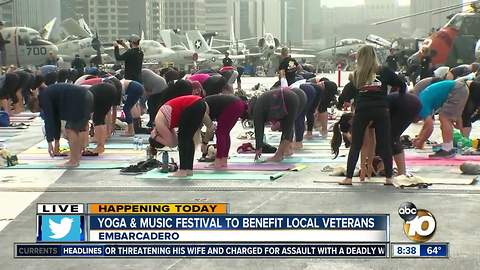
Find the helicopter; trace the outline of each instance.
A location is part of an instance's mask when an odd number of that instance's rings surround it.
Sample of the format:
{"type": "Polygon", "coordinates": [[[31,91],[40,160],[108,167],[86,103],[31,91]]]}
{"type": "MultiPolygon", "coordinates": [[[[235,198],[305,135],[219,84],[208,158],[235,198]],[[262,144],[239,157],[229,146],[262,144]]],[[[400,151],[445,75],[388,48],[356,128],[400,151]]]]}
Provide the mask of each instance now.
{"type": "Polygon", "coordinates": [[[421,12],[409,15],[399,17],[374,23],[374,25],[378,25],[394,21],[430,13],[435,14],[441,13],[464,7],[468,7],[467,11],[447,16],[451,19],[442,27],[423,40],[418,47],[418,51],[414,54],[420,54],[421,51],[428,47],[432,53],[432,64],[435,66],[446,65],[452,67],[462,64],[473,63],[476,59],[476,47],[477,43],[480,38],[480,4],[478,0],[466,3],[458,4],[421,12]]]}

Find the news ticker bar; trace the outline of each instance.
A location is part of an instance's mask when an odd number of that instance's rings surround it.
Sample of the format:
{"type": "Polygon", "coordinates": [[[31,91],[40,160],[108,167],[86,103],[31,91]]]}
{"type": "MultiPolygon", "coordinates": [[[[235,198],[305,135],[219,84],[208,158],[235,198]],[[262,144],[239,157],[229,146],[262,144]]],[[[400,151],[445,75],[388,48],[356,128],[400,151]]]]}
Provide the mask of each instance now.
{"type": "Polygon", "coordinates": [[[391,251],[392,257],[397,258],[423,258],[427,257],[442,258],[448,258],[449,254],[449,243],[423,243],[419,244],[411,243],[391,243],[391,251]]]}
{"type": "Polygon", "coordinates": [[[225,214],[229,212],[229,203],[120,203],[116,204],[112,203],[96,203],[80,204],[58,203],[44,203],[42,204],[37,204],[37,214],[225,214]]]}
{"type": "Polygon", "coordinates": [[[15,258],[81,258],[79,257],[98,258],[113,257],[120,258],[173,257],[210,257],[214,258],[229,257],[292,257],[323,257],[346,258],[387,258],[389,255],[388,243],[364,244],[360,243],[338,244],[329,243],[329,244],[310,243],[306,244],[272,244],[268,243],[257,244],[253,243],[243,244],[129,244],[33,244],[19,243],[15,245],[15,258]]]}

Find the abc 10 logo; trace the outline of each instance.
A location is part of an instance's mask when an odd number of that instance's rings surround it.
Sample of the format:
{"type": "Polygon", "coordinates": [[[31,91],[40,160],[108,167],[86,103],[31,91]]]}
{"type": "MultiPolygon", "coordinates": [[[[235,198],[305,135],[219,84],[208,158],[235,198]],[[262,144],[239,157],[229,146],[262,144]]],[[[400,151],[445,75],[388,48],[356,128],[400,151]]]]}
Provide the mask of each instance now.
{"type": "Polygon", "coordinates": [[[403,202],[398,209],[398,213],[400,217],[404,220],[403,230],[408,239],[419,243],[428,241],[432,238],[435,232],[436,228],[436,220],[432,213],[427,210],[423,209],[418,209],[413,203],[409,202],[403,202]]]}

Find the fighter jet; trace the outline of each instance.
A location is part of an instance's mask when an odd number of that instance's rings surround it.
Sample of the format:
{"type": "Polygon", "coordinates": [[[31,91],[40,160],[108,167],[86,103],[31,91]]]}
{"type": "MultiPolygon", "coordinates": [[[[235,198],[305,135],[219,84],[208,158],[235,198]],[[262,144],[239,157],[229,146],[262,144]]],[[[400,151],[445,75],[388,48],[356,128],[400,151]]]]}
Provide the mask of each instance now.
{"type": "Polygon", "coordinates": [[[345,58],[349,58],[357,52],[362,46],[366,44],[365,41],[358,39],[343,39],[337,42],[336,42],[334,46],[332,47],[321,50],[317,53],[317,57],[321,59],[330,59],[345,58]]]}
{"type": "MultiPolygon", "coordinates": [[[[186,31],[186,37],[189,48],[194,51],[198,54],[198,62],[211,66],[216,67],[220,66],[222,62],[221,60],[225,56],[218,50],[212,49],[200,32],[200,31],[196,30],[186,31]]],[[[237,57],[231,57],[233,59],[237,57]]]]}
{"type": "Polygon", "coordinates": [[[76,54],[80,55],[87,63],[99,55],[101,56],[103,62],[108,63],[113,61],[112,57],[105,53],[97,33],[94,35],[82,17],[78,22],[71,18],[70,18],[63,21],[61,25],[64,32],[69,35],[57,45],[59,50],[59,56],[62,57],[65,62],[72,62],[76,54]]]}
{"type": "Polygon", "coordinates": [[[43,39],[38,31],[27,27],[7,27],[0,30],[1,33],[5,42],[6,58],[5,65],[27,66],[31,65],[36,66],[45,64],[49,51],[56,55],[58,54],[58,48],[51,42],[45,39],[43,39]]]}
{"type": "Polygon", "coordinates": [[[178,30],[175,31],[171,29],[161,30],[160,33],[164,46],[176,52],[170,56],[169,61],[173,62],[175,66],[184,67],[190,65],[195,65],[199,58],[198,54],[194,51],[187,48],[184,43],[181,37],[177,33],[180,31],[178,30]]]}
{"type": "Polygon", "coordinates": [[[234,30],[233,15],[231,18],[231,23],[230,36],[229,40],[227,40],[217,39],[212,37],[212,44],[214,40],[215,41],[220,42],[225,44],[227,45],[217,46],[212,46],[212,50],[213,49],[223,50],[227,52],[231,55],[247,55],[250,53],[245,44],[244,41],[256,39],[258,39],[255,37],[243,39],[236,39],[234,30]]]}

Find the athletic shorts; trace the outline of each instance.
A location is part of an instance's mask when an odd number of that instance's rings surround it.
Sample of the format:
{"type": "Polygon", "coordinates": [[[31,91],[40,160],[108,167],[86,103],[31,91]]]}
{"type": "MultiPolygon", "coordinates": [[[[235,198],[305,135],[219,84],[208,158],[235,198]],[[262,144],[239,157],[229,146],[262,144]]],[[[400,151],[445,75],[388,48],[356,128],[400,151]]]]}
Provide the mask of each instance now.
{"type": "Polygon", "coordinates": [[[89,91],[86,92],[85,101],[85,105],[86,109],[83,113],[83,115],[80,119],[72,121],[66,121],[65,127],[66,129],[70,129],[77,132],[82,132],[87,131],[87,125],[90,119],[90,116],[93,111],[93,103],[94,105],[93,94],[89,91]]]}
{"type": "Polygon", "coordinates": [[[440,109],[439,108],[439,113],[446,117],[450,120],[456,120],[461,117],[466,103],[468,98],[468,90],[466,85],[460,83],[456,83],[455,87],[450,93],[447,99],[440,109]]]}

